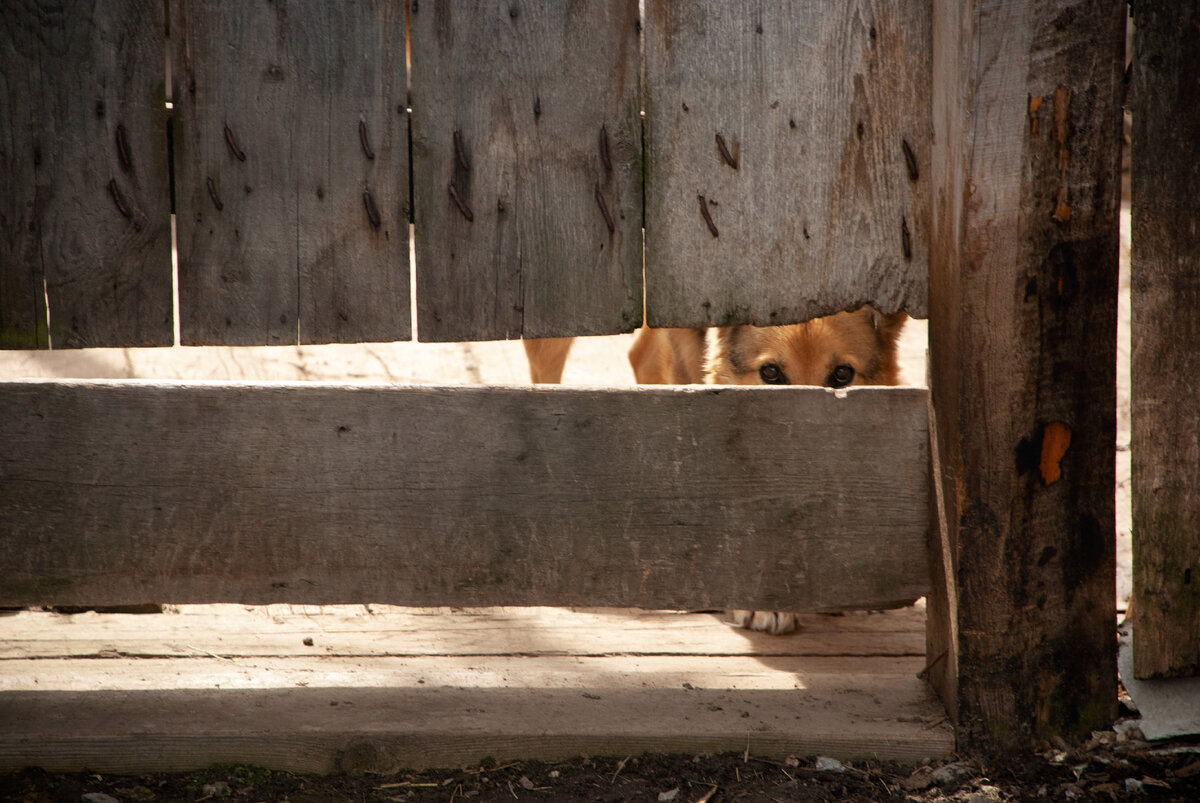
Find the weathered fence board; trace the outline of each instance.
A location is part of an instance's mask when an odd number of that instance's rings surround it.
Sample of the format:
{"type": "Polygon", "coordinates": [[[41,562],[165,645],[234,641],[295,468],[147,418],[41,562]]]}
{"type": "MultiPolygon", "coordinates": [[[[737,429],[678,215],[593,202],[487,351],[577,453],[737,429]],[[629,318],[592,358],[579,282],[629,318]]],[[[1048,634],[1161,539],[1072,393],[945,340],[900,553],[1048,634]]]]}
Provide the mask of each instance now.
{"type": "Polygon", "coordinates": [[[412,70],[413,148],[419,338],[430,341],[606,334],[633,330],[641,321],[641,152],[637,2],[542,1],[471,4],[429,2],[412,5],[412,70]]]}
{"type": "Polygon", "coordinates": [[[1135,5],[1132,176],[1132,417],[1134,593],[1133,612],[1134,668],[1138,677],[1200,675],[1200,423],[1197,378],[1200,374],[1200,202],[1195,191],[1200,182],[1200,52],[1196,48],[1200,13],[1195,4],[1140,0],[1135,5]]]}
{"type": "Polygon", "coordinates": [[[1004,0],[934,1],[934,216],[930,271],[931,392],[936,413],[948,537],[958,596],[958,718],[965,744],[1020,748],[1061,733],[1074,738],[1111,723],[1116,711],[1114,456],[1119,170],[1125,4],[1119,0],[1011,3],[1004,0]]]}
{"type": "Polygon", "coordinates": [[[166,148],[163,7],[157,0],[124,0],[100,5],[82,2],[6,2],[0,5],[0,219],[0,348],[160,345],[172,343],[171,239],[166,148]]]}
{"type": "Polygon", "coordinates": [[[861,388],[844,395],[813,388],[639,389],[622,391],[328,386],[43,382],[0,384],[1,495],[0,604],[117,604],[130,601],[379,602],[419,605],[624,605],[653,608],[737,607],[805,609],[886,607],[926,593],[927,453],[924,390],[861,388]]]}
{"type": "Polygon", "coordinates": [[[654,326],[791,323],[870,302],[888,312],[902,309],[925,316],[930,196],[929,190],[931,33],[928,2],[904,0],[727,3],[702,0],[648,0],[645,30],[647,81],[646,271],[647,321],[654,326]]]}
{"type": "Polygon", "coordinates": [[[176,70],[176,152],[181,336],[185,344],[262,345],[409,339],[410,331],[408,228],[408,158],[404,47],[404,6],[377,0],[350,3],[294,2],[285,8],[262,3],[172,1],[172,36],[176,70]]]}

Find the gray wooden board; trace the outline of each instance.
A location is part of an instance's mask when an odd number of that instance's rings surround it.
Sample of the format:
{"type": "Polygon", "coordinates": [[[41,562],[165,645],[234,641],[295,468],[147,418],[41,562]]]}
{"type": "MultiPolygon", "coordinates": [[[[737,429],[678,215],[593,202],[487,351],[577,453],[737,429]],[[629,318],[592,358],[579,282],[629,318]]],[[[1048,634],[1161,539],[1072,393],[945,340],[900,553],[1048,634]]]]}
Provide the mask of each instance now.
{"type": "Polygon", "coordinates": [[[588,656],[606,655],[909,656],[923,655],[924,605],[883,612],[858,611],[837,615],[803,614],[796,634],[782,637],[731,627],[727,615],[622,609],[503,608],[435,609],[370,605],[298,606],[186,605],[161,615],[95,613],[65,614],[42,610],[27,610],[0,617],[0,658],[198,657],[213,654],[228,657],[300,656],[331,657],[429,655],[458,656],[538,654],[588,656]]]}
{"type": "Polygon", "coordinates": [[[405,340],[410,337],[407,115],[405,105],[404,6],[378,0],[330,4],[313,0],[291,3],[284,9],[261,3],[190,3],[172,0],[175,72],[177,196],[181,338],[188,345],[248,345],[405,340]]]}
{"type": "Polygon", "coordinates": [[[640,67],[636,0],[596,3],[581,0],[461,4],[442,1],[412,4],[413,157],[419,336],[426,341],[475,340],[630,332],[642,318],[640,67]]]}
{"type": "Polygon", "coordinates": [[[1200,371],[1200,240],[1196,235],[1200,206],[1195,190],[1200,179],[1200,59],[1195,40],[1200,14],[1194,3],[1140,2],[1135,5],[1132,173],[1132,408],[1134,621],[1133,662],[1138,678],[1200,675],[1200,420],[1196,376],[1200,371]]]}
{"type": "Polygon", "coordinates": [[[0,511],[0,604],[115,604],[133,602],[387,602],[405,604],[587,604],[661,608],[734,607],[812,609],[895,606],[926,592],[927,462],[926,392],[922,389],[704,388],[597,390],[194,383],[14,381],[0,384],[0,488],[6,503],[0,511]]]}
{"type": "Polygon", "coordinates": [[[38,681],[39,690],[0,691],[0,772],[38,765],[52,771],[150,772],[191,770],[219,763],[248,763],[293,772],[396,771],[405,768],[472,766],[489,756],[496,761],[526,758],[553,761],[584,755],[632,755],[646,751],[688,753],[739,751],[778,760],[788,755],[829,755],[845,759],[889,758],[913,761],[949,754],[954,736],[928,686],[917,678],[923,659],[780,660],[768,668],[752,658],[702,658],[682,656],[654,661],[644,672],[628,659],[513,659],[498,665],[484,660],[442,675],[445,658],[368,661],[274,661],[238,666],[215,658],[145,662],[131,659],[17,662],[11,669],[38,681]],[[736,688],[724,678],[759,679],[765,687],[736,688]],[[93,683],[92,690],[76,690],[81,681],[93,683]],[[142,688],[139,676],[159,688],[142,688]]]}
{"type": "Polygon", "coordinates": [[[105,4],[82,2],[0,4],[0,215],[0,348],[23,348],[169,345],[172,341],[171,243],[167,161],[163,23],[163,6],[156,0],[124,0],[105,4]]]}
{"type": "Polygon", "coordinates": [[[1028,4],[997,0],[935,1],[934,150],[934,218],[930,268],[930,386],[936,417],[954,603],[943,608],[958,619],[958,718],[964,745],[999,752],[1057,738],[1081,740],[1116,717],[1114,444],[1115,437],[1119,174],[1125,4],[1119,0],[1057,0],[1028,4]]]}
{"type": "Polygon", "coordinates": [[[648,0],[645,25],[647,153],[646,186],[646,320],[653,326],[792,323],[870,302],[888,312],[904,308],[917,317],[925,317],[931,195],[929,190],[931,30],[929,3],[916,0],[857,0],[853,2],[774,2],[730,3],[719,0],[648,0]]]}

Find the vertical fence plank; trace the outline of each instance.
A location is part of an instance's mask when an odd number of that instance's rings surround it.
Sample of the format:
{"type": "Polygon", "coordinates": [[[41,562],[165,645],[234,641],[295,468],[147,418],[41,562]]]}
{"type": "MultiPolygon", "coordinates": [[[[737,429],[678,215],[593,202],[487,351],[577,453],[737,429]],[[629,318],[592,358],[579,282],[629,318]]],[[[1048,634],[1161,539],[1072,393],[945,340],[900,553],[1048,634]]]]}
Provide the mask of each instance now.
{"type": "Polygon", "coordinates": [[[178,68],[176,146],[181,326],[184,343],[246,345],[408,339],[410,331],[408,263],[408,171],[403,6],[385,2],[202,3],[173,0],[174,48],[178,68]]]}
{"type": "Polygon", "coordinates": [[[647,103],[646,268],[648,323],[657,326],[790,323],[871,302],[889,312],[901,309],[925,316],[929,218],[930,40],[929,3],[924,0],[858,0],[854,2],[730,3],[713,0],[649,0],[646,24],[647,103]]]}
{"type": "Polygon", "coordinates": [[[1137,677],[1200,675],[1200,424],[1196,378],[1200,373],[1200,204],[1195,191],[1200,182],[1200,54],[1195,45],[1200,33],[1200,13],[1195,4],[1140,0],[1135,5],[1132,168],[1133,464],[1134,547],[1133,658],[1137,677]]]}
{"type": "Polygon", "coordinates": [[[437,341],[615,333],[633,329],[641,321],[641,142],[639,104],[638,2],[537,1],[471,4],[424,2],[412,5],[413,147],[419,338],[437,341]]]}
{"type": "Polygon", "coordinates": [[[1119,0],[1031,2],[937,0],[934,4],[934,215],[930,278],[931,389],[936,414],[947,523],[958,590],[959,692],[958,720],[967,746],[1020,747],[1058,735],[1078,737],[1112,722],[1116,707],[1114,456],[1118,201],[1125,4],[1119,0]]]}
{"type": "Polygon", "coordinates": [[[172,341],[171,247],[166,145],[163,6],[155,0],[127,0],[106,4],[9,2],[0,5],[0,252],[0,348],[169,345],[172,341]],[[50,332],[45,321],[48,298],[50,332]]]}

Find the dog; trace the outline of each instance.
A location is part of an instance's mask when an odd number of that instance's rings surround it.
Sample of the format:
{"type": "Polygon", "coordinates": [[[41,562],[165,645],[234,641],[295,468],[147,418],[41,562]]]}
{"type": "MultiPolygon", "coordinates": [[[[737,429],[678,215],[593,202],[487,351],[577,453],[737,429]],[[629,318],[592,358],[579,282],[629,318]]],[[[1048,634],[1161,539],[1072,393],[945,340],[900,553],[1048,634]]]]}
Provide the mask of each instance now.
{"type": "MultiPolygon", "coordinates": [[[[628,356],[638,384],[810,385],[839,388],[855,385],[899,385],[898,340],[908,316],[904,312],[886,315],[866,306],[797,324],[766,327],[744,325],[704,329],[639,329],[628,356]]],[[[559,383],[572,341],[570,337],[523,341],[533,383],[559,383]]],[[[733,622],[740,627],[775,634],[791,633],[798,626],[798,615],[786,612],[734,610],[733,622]]]]}

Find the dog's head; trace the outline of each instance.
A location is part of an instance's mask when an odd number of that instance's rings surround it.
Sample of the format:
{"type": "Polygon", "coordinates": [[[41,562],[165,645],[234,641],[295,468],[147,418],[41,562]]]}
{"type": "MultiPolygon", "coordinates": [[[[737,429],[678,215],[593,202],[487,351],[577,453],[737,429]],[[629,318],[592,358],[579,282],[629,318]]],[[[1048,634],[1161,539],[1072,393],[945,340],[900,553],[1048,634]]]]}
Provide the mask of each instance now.
{"type": "Polygon", "coordinates": [[[898,385],[897,340],[907,318],[905,313],[884,315],[866,306],[852,312],[843,312],[798,324],[768,327],[740,326],[720,328],[715,334],[715,343],[711,344],[704,380],[712,384],[774,384],[813,385],[837,388],[853,385],[898,385]]]}

